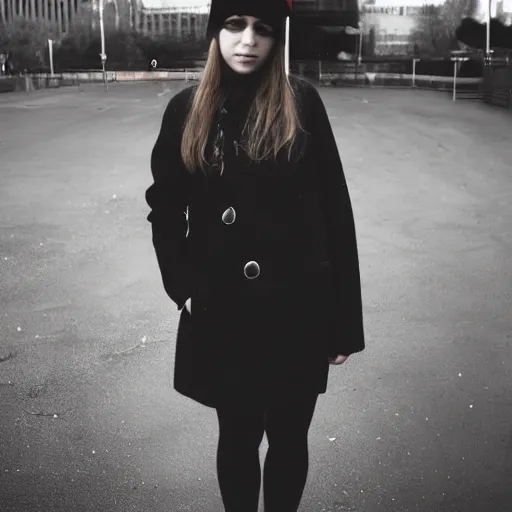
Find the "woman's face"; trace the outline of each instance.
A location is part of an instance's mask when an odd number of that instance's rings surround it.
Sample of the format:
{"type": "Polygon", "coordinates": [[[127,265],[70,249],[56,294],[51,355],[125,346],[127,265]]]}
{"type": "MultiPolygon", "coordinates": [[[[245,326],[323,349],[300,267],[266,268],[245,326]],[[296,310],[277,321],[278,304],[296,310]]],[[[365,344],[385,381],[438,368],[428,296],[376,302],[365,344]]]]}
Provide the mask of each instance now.
{"type": "Polygon", "coordinates": [[[247,16],[234,15],[226,19],[222,28],[219,34],[219,39],[220,51],[224,59],[231,69],[238,73],[245,74],[249,74],[260,68],[265,62],[269,56],[275,41],[272,27],[266,24],[258,18],[247,16]],[[249,60],[247,55],[255,56],[249,60]]]}

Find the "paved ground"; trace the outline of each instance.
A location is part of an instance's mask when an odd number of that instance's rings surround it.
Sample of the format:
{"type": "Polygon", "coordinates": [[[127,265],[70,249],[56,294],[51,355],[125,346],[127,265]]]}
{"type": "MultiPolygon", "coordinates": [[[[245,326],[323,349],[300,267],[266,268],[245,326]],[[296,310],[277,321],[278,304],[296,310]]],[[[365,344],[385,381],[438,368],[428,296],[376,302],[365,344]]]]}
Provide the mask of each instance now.
{"type": "MultiPolygon", "coordinates": [[[[171,91],[160,84],[111,85],[107,94],[100,85],[58,91],[0,95],[0,436],[0,511],[5,512],[63,511],[90,512],[213,512],[222,510],[215,472],[217,425],[215,412],[176,394],[171,386],[178,313],[163,291],[152,247],[144,191],[150,183],[149,156],[167,100],[182,84],[173,84],[171,91]]],[[[300,511],[419,512],[509,512],[512,500],[512,208],[512,116],[503,110],[466,102],[452,103],[449,95],[432,91],[347,89],[321,89],[337,138],[352,196],[360,246],[368,350],[331,369],[328,393],[321,396],[310,432],[310,471],[300,511]]],[[[261,461],[268,445],[263,441],[261,461]]]]}

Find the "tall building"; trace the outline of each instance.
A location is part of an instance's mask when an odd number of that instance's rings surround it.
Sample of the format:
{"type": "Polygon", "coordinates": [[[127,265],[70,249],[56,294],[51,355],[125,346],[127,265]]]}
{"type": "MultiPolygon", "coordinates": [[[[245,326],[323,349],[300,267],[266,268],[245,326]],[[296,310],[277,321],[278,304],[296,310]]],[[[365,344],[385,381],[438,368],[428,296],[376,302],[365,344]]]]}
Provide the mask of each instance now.
{"type": "MultiPolygon", "coordinates": [[[[411,55],[413,51],[413,44],[410,37],[416,25],[417,16],[421,14],[423,6],[419,5],[410,6],[406,5],[398,6],[385,5],[387,0],[380,0],[379,5],[365,3],[362,9],[362,16],[365,36],[368,40],[373,33],[374,55],[411,55]]],[[[512,24],[512,0],[491,0],[491,17],[499,16],[507,26],[512,24]]],[[[485,23],[487,18],[488,2],[485,0],[481,0],[474,18],[481,22],[485,23]]],[[[425,4],[441,4],[440,0],[425,1],[425,4]]]]}
{"type": "Polygon", "coordinates": [[[294,19],[303,22],[309,22],[313,25],[320,27],[330,27],[351,25],[356,26],[359,20],[359,9],[358,0],[293,0],[293,9],[294,19]]]}
{"type": "MultiPolygon", "coordinates": [[[[210,4],[206,4],[189,7],[146,7],[142,0],[103,0],[103,9],[104,25],[106,30],[133,30],[152,37],[171,36],[179,39],[190,37],[203,37],[206,32],[210,4]]],[[[42,23],[51,30],[56,39],[65,36],[72,28],[74,23],[84,23],[94,29],[99,26],[101,0],[0,0],[0,24],[9,24],[20,17],[42,23]]]]}
{"type": "Polygon", "coordinates": [[[133,13],[132,20],[133,27],[139,32],[150,37],[174,37],[179,39],[191,37],[199,39],[205,36],[210,8],[210,4],[200,5],[189,7],[178,7],[174,6],[160,7],[148,7],[144,6],[143,1],[139,1],[137,7],[133,13]]]}
{"type": "MultiPolygon", "coordinates": [[[[491,14],[491,18],[498,17],[508,26],[512,25],[512,0],[492,0],[490,6],[491,14]]],[[[488,15],[489,4],[487,0],[480,0],[478,9],[474,16],[476,20],[482,23],[485,23],[488,15]]]]}
{"type": "MultiPolygon", "coordinates": [[[[133,28],[134,24],[133,25],[134,13],[138,10],[135,0],[103,0],[103,10],[104,26],[106,31],[117,30],[129,30],[133,28]]],[[[99,17],[101,4],[100,0],[89,0],[90,2],[89,6],[91,19],[90,20],[93,30],[99,26],[99,17]]]]}
{"type": "Polygon", "coordinates": [[[81,0],[0,0],[0,23],[6,25],[13,22],[15,19],[20,17],[43,24],[48,27],[55,29],[57,33],[66,33],[75,21],[89,15],[89,5],[87,1],[81,0]]]}
{"type": "Polygon", "coordinates": [[[387,6],[365,5],[362,13],[364,37],[373,39],[373,53],[376,55],[409,55],[413,53],[413,44],[409,39],[416,25],[416,18],[421,11],[422,7],[416,6],[387,6]]]}
{"type": "Polygon", "coordinates": [[[353,53],[356,43],[355,38],[346,34],[345,27],[349,26],[357,27],[359,22],[359,9],[358,0],[293,0],[293,17],[290,26],[290,58],[294,60],[323,59],[334,60],[341,51],[353,53]]]}
{"type": "Polygon", "coordinates": [[[512,1],[506,2],[503,0],[499,0],[496,5],[496,14],[502,21],[505,25],[510,26],[512,25],[512,1]]]}

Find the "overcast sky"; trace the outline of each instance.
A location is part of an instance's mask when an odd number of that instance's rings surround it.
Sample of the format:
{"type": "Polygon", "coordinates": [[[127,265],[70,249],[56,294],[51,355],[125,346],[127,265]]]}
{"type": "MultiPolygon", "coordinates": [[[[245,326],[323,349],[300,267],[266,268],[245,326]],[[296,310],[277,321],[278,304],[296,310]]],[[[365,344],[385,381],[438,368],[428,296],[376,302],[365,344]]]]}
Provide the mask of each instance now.
{"type": "MultiPolygon", "coordinates": [[[[180,6],[178,7],[187,6],[204,6],[211,2],[207,0],[142,0],[147,7],[180,6]]],[[[376,5],[381,6],[400,6],[404,5],[417,6],[427,3],[432,4],[437,4],[444,3],[444,0],[376,0],[376,5]]],[[[512,12],[512,0],[504,0],[505,11],[512,12]]],[[[486,0],[480,0],[480,10],[486,9],[488,4],[486,0]]],[[[492,0],[493,7],[495,10],[496,0],[492,0]]]]}

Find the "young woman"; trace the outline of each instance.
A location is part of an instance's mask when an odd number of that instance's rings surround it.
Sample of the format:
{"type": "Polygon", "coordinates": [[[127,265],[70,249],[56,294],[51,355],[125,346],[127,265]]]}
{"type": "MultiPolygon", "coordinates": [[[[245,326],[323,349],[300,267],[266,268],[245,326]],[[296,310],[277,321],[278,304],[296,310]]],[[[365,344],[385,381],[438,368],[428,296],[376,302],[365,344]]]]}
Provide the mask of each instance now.
{"type": "Polygon", "coordinates": [[[177,338],[174,381],[176,391],[217,411],[219,426],[217,470],[222,499],[227,512],[257,512],[261,478],[259,447],[265,431],[269,442],[263,477],[265,512],[297,512],[308,473],[308,432],[318,396],[326,391],[329,366],[342,364],[350,354],[364,350],[360,278],[354,219],[341,161],[325,107],[316,89],[303,79],[286,74],[284,63],[284,23],[290,11],[286,0],[213,0],[207,33],[211,43],[205,70],[198,85],[187,87],[169,100],[151,159],[154,182],[146,192],[155,250],[165,290],[181,311],[177,338]]]}

